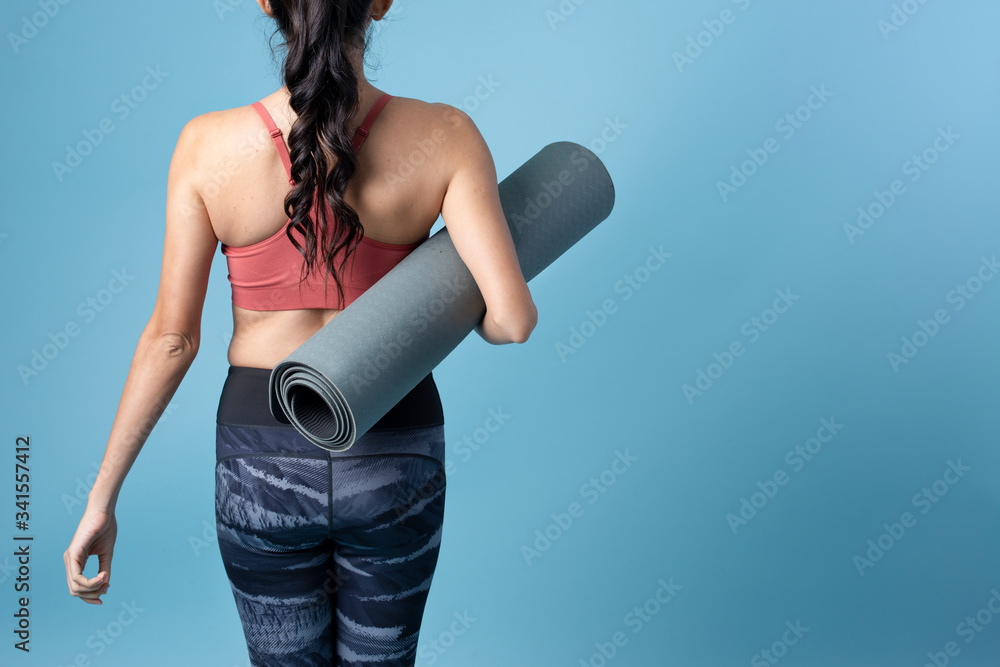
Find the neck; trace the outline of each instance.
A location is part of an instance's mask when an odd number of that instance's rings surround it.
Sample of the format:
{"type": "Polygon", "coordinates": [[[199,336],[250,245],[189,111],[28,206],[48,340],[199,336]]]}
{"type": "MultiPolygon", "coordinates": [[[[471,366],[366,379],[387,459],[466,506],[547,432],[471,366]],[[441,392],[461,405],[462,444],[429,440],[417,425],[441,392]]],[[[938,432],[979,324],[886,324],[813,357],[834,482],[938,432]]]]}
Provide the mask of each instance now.
{"type": "MultiPolygon", "coordinates": [[[[362,54],[360,50],[354,50],[349,54],[349,58],[354,68],[358,82],[359,112],[364,113],[378,98],[383,92],[374,86],[367,80],[364,70],[362,54]]],[[[287,106],[290,95],[286,85],[277,91],[286,105],[287,106]]]]}
{"type": "MultiPolygon", "coordinates": [[[[359,104],[362,110],[373,103],[382,93],[382,92],[370,83],[365,76],[363,64],[360,52],[355,50],[349,57],[355,71],[358,82],[358,88],[359,104]]],[[[278,92],[286,103],[290,95],[287,86],[283,86],[278,92]]]]}

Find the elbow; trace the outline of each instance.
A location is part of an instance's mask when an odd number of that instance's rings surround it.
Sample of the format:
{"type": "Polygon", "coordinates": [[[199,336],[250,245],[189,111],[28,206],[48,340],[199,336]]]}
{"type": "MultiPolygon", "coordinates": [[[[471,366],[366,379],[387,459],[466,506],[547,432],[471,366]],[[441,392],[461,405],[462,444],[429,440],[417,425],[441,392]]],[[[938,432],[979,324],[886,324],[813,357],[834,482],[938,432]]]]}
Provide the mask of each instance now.
{"type": "Polygon", "coordinates": [[[192,358],[197,355],[198,347],[198,341],[197,337],[186,331],[169,331],[158,334],[155,338],[155,348],[168,358],[192,358]]]}
{"type": "Polygon", "coordinates": [[[522,344],[528,340],[537,323],[537,311],[533,306],[531,312],[527,313],[523,319],[515,324],[510,326],[508,337],[513,343],[522,344]]]}
{"type": "Polygon", "coordinates": [[[502,314],[498,314],[488,307],[484,318],[477,327],[483,337],[492,344],[500,345],[514,343],[523,343],[527,341],[537,323],[537,311],[533,303],[529,302],[527,308],[523,308],[517,311],[506,311],[502,314]]]}
{"type": "Polygon", "coordinates": [[[515,334],[510,336],[511,342],[518,344],[522,344],[526,342],[530,336],[531,330],[530,328],[526,328],[516,332],[515,334]]]}

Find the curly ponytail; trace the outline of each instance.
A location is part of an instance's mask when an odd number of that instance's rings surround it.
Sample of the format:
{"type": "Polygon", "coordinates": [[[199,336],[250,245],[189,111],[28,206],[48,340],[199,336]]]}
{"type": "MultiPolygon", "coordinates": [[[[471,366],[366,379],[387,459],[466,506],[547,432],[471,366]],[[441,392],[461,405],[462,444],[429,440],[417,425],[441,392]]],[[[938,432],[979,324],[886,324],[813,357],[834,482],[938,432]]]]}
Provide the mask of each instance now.
{"type": "Polygon", "coordinates": [[[364,230],[357,214],[342,197],[357,166],[348,124],[359,109],[359,80],[349,57],[349,50],[360,49],[364,53],[368,47],[366,31],[373,0],[270,0],[272,16],[284,38],[287,52],[281,76],[290,93],[290,105],[297,116],[288,136],[292,178],[296,184],[284,199],[284,209],[291,222],[285,233],[305,260],[299,283],[321,263],[325,266],[324,289],[329,275],[334,274],[340,304],[345,293],[333,259],[343,250],[345,263],[363,236],[364,230]],[[328,202],[338,224],[328,221],[323,201],[328,202]],[[303,234],[304,248],[292,235],[293,229],[303,234]],[[336,165],[329,170],[330,158],[336,158],[336,165]],[[309,215],[315,205],[315,225],[309,215]]]}

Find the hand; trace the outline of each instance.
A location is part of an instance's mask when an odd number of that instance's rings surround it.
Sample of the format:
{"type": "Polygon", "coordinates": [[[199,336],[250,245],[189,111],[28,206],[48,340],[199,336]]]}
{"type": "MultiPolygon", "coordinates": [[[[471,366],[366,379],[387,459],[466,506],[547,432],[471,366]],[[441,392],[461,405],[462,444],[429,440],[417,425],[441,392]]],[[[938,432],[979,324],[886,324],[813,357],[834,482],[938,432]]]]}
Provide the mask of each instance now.
{"type": "Polygon", "coordinates": [[[102,605],[100,596],[107,592],[109,586],[112,555],[117,532],[117,525],[113,510],[109,511],[92,509],[88,506],[73,538],[63,557],[66,568],[68,589],[71,595],[80,597],[85,603],[102,605]],[[95,577],[88,579],[82,573],[89,556],[97,554],[99,561],[99,572],[95,577]]]}

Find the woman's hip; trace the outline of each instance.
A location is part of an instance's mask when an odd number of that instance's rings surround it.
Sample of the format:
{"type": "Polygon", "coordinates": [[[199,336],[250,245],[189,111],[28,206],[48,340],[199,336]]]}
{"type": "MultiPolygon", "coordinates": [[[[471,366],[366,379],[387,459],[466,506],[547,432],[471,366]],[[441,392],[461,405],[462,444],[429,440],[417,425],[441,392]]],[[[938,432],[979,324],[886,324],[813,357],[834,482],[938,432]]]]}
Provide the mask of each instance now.
{"type": "Polygon", "coordinates": [[[385,455],[412,455],[434,459],[444,467],[443,409],[433,376],[429,374],[347,450],[334,452],[315,446],[292,425],[279,422],[270,412],[268,397],[270,369],[230,366],[220,398],[217,414],[217,460],[233,456],[266,454],[327,459],[385,455]]]}

